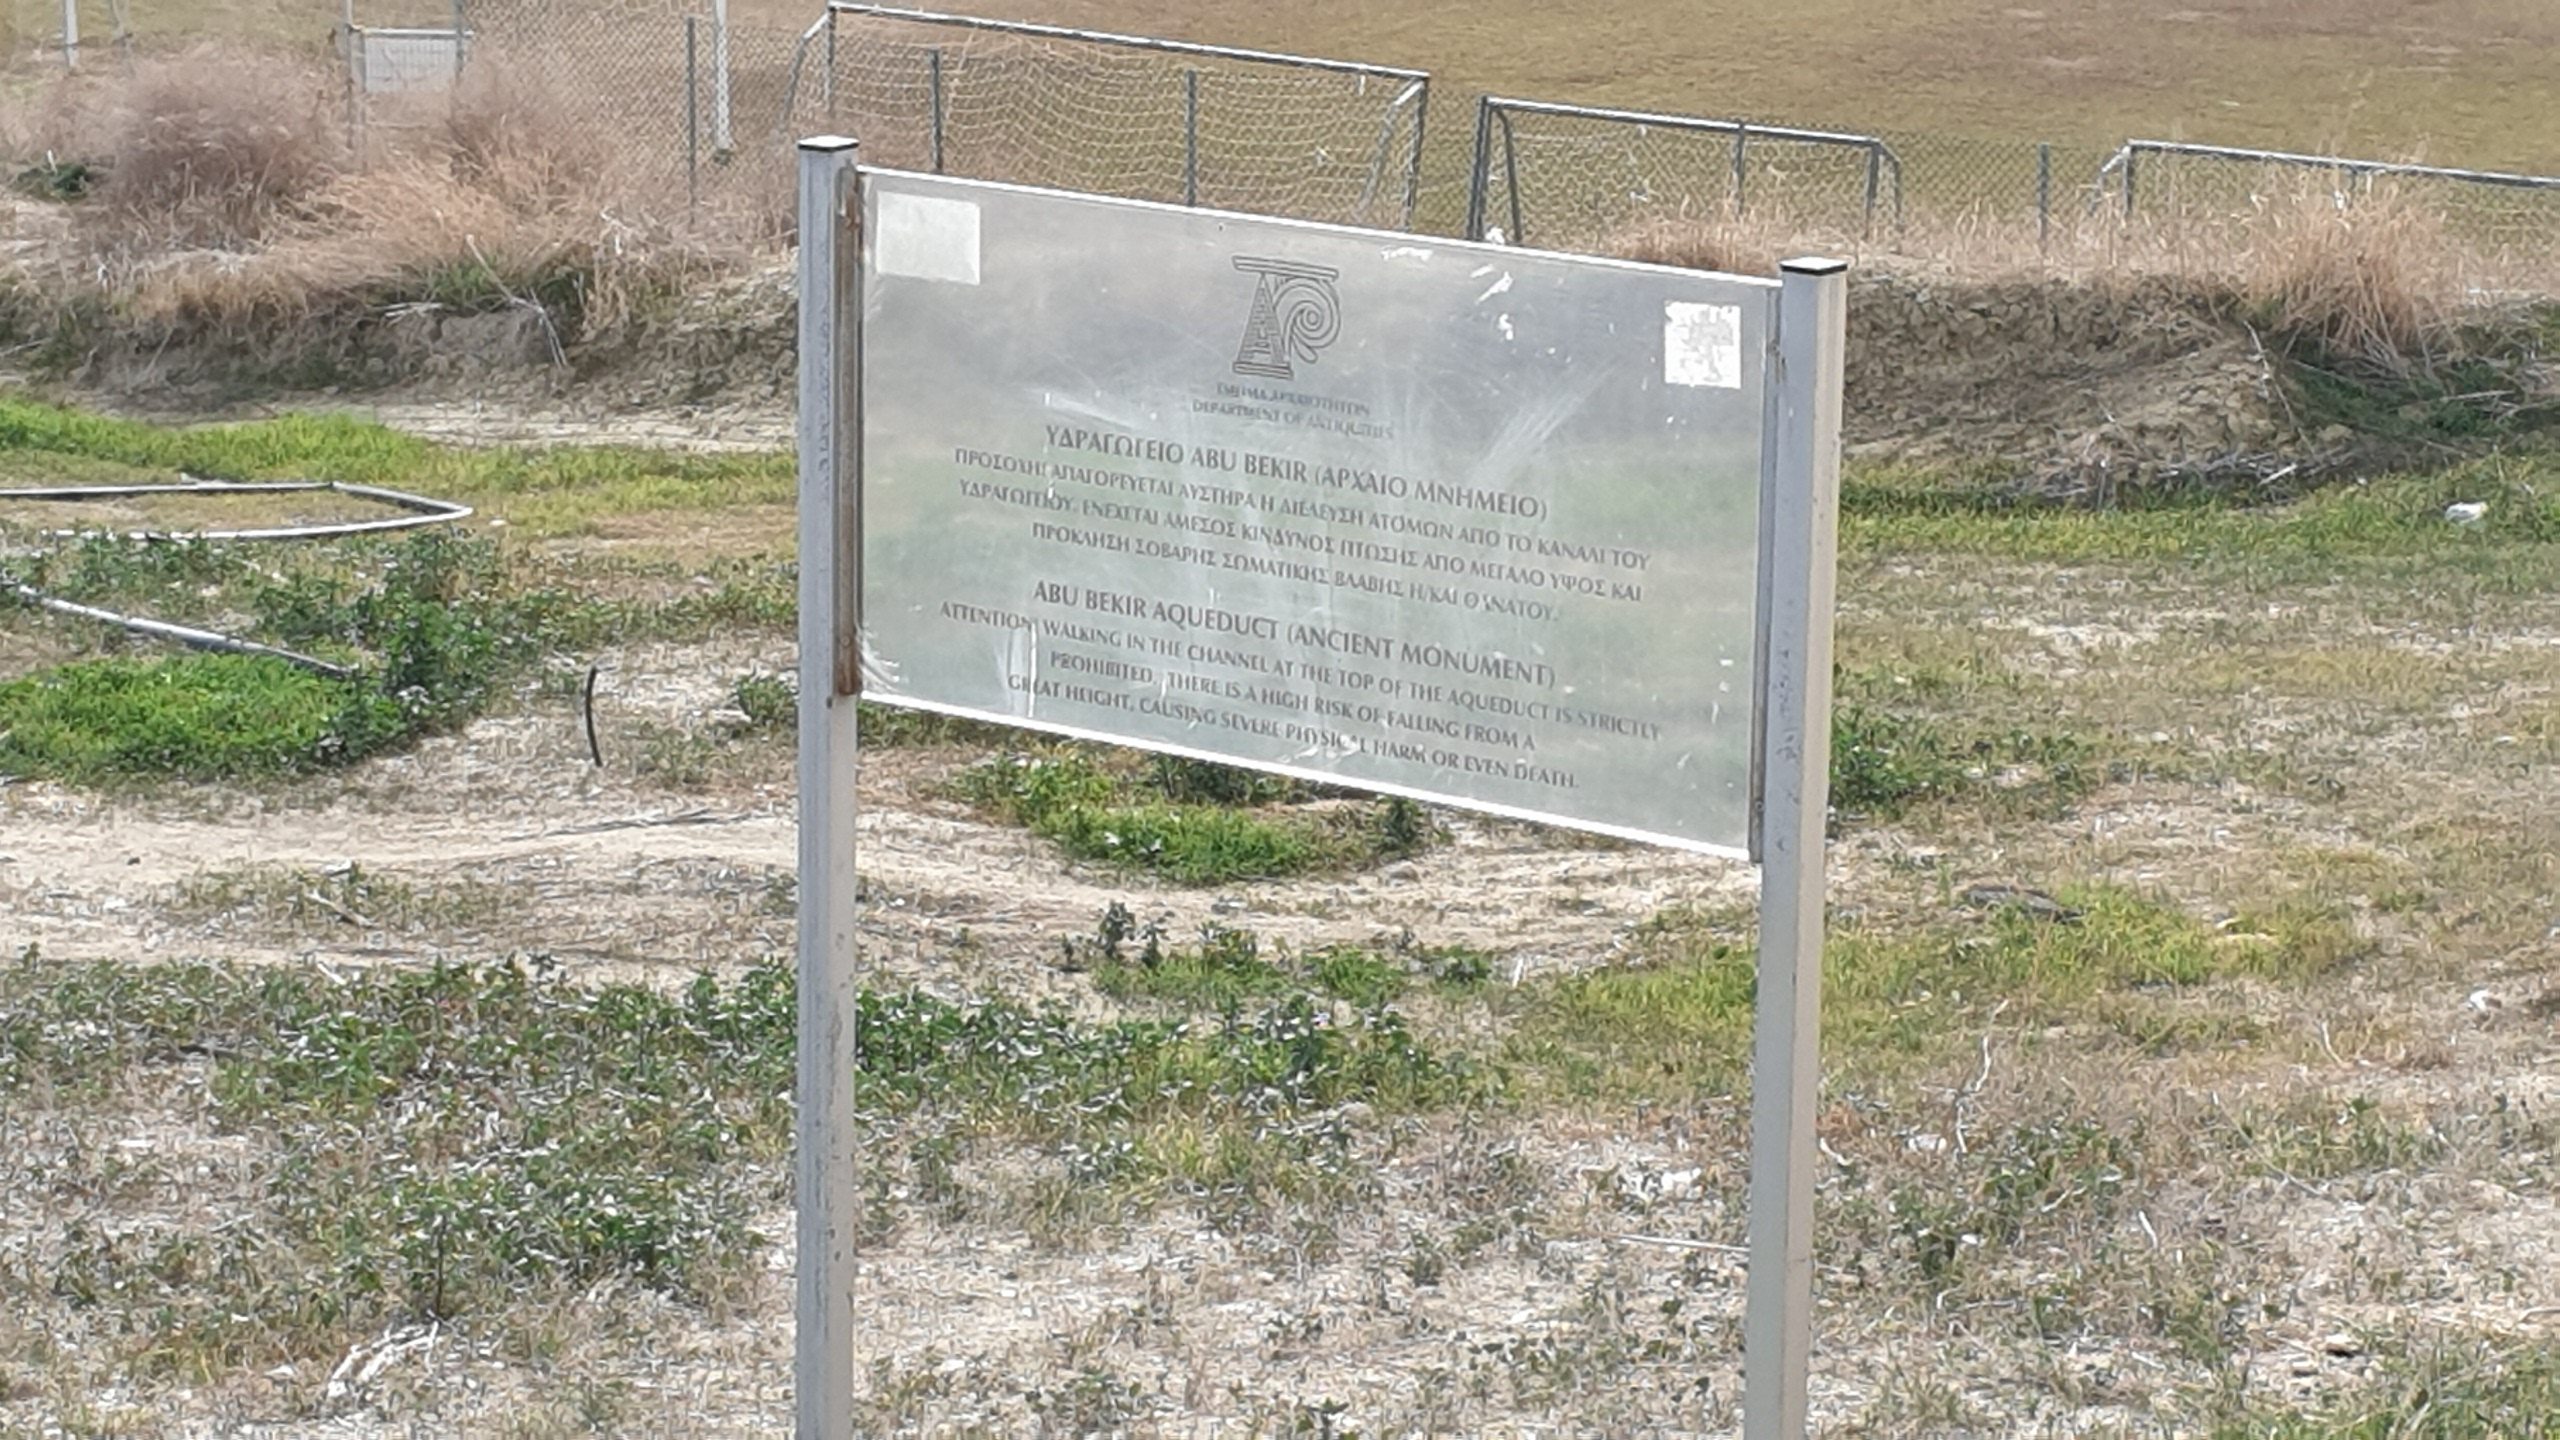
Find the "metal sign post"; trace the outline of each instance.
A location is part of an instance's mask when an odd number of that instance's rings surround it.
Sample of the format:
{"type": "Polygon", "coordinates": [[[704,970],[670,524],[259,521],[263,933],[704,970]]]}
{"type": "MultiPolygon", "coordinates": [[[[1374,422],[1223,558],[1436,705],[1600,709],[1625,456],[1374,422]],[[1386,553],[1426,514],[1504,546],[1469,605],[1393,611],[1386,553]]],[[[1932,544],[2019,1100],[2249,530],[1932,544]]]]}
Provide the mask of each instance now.
{"type": "Polygon", "coordinates": [[[1847,266],[1834,260],[1790,261],[1777,281],[1511,249],[858,166],[850,139],[803,141],[800,163],[800,835],[797,1433],[805,1440],[848,1440],[855,1397],[857,966],[854,858],[856,699],[1138,748],[1761,862],[1763,903],[1755,1043],[1744,1402],[1748,1440],[1795,1440],[1806,1432],[1838,458],[1847,266]]]}
{"type": "Polygon", "coordinates": [[[1807,1433],[1820,1003],[1824,924],[1839,443],[1848,267],[1839,261],[1803,260],[1783,264],[1771,463],[1767,493],[1766,628],[1760,827],[1761,899],[1755,1011],[1744,1380],[1745,1440],[1793,1440],[1807,1433]]]}
{"type": "Polygon", "coordinates": [[[799,778],[797,1025],[795,1434],[803,1440],[850,1440],[853,1435],[855,1228],[860,1200],[855,1152],[856,1014],[859,980],[855,861],[857,694],[854,645],[859,623],[860,311],[856,279],[861,243],[854,140],[824,136],[801,143],[799,165],[799,778]]]}

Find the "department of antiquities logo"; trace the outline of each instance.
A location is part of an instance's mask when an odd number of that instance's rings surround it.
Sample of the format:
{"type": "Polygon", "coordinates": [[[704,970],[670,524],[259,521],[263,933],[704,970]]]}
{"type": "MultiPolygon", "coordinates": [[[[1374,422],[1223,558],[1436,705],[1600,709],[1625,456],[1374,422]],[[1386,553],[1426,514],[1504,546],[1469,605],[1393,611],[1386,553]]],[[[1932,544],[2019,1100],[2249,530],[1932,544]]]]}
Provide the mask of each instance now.
{"type": "Polygon", "coordinates": [[[1260,277],[1234,368],[1236,373],[1278,380],[1294,379],[1294,364],[1312,362],[1338,337],[1341,321],[1339,297],[1333,282],[1340,273],[1336,269],[1277,259],[1238,256],[1232,261],[1237,269],[1260,277]]]}

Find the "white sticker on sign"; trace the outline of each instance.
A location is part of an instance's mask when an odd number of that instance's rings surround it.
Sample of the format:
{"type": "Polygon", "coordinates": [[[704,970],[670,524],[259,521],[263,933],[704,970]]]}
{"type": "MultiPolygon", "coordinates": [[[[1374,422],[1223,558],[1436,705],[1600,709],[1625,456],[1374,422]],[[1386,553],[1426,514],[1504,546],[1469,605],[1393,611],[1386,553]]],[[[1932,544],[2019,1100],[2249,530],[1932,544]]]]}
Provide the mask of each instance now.
{"type": "Polygon", "coordinates": [[[980,212],[977,203],[891,191],[881,194],[877,217],[876,266],[883,275],[976,285],[980,283],[980,212]]]}
{"type": "Polygon", "coordinates": [[[1741,359],[1741,313],[1738,306],[1674,301],[1665,303],[1664,380],[1668,385],[1739,389],[1743,383],[1741,359]]]}

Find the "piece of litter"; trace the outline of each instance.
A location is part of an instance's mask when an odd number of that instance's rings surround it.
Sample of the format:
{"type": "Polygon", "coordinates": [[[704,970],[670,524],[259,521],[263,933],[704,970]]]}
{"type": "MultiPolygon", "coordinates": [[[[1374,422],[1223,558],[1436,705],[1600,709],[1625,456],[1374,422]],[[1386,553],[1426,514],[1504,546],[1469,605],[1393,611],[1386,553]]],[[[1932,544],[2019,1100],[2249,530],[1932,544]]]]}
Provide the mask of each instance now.
{"type": "Polygon", "coordinates": [[[2455,502],[2446,508],[2444,515],[2449,522],[2466,525],[2477,523],[2484,519],[2488,508],[2485,502],[2455,502]]]}

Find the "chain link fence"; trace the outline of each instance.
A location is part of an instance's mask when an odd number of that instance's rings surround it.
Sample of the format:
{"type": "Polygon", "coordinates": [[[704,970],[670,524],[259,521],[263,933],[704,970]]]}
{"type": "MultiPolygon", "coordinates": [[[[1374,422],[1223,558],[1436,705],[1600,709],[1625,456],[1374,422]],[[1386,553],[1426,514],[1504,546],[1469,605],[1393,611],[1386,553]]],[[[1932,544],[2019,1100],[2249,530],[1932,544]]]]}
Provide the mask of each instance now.
{"type": "Polygon", "coordinates": [[[362,157],[379,144],[399,144],[399,131],[431,127],[434,122],[432,106],[411,103],[415,98],[447,93],[460,84],[468,63],[471,39],[460,0],[453,0],[441,25],[341,24],[336,38],[340,59],[345,68],[349,137],[354,152],[362,157]]]}
{"type": "Polygon", "coordinates": [[[2173,221],[2189,227],[2245,224],[2266,207],[2273,194],[2307,194],[2341,211],[2385,202],[2428,217],[2450,242],[2475,250],[2532,253],[2560,248],[2560,178],[2138,139],[2127,144],[2102,164],[2091,187],[2091,207],[2116,211],[2130,223],[2173,221]]]}
{"type": "Polygon", "coordinates": [[[795,130],[834,129],[859,136],[872,163],[1169,202],[1399,228],[1411,224],[1420,179],[1429,95],[1428,77],[1419,71],[839,2],[805,38],[789,120],[795,130]]]}
{"type": "MultiPolygon", "coordinates": [[[[2058,144],[1614,110],[1495,97],[1433,123],[1430,79],[1422,71],[949,15],[846,0],[809,8],[805,24],[724,22],[705,0],[356,0],[356,26],[335,26],[351,132],[367,154],[401,146],[454,85],[487,68],[540,95],[553,121],[611,137],[642,203],[662,213],[743,208],[774,234],[786,227],[793,141],[821,130],[858,135],[873,163],[1164,201],[1579,249],[1621,247],[1630,233],[1665,224],[1739,225],[1772,243],[1849,244],[1921,255],[2017,255],[2096,236],[2170,236],[2200,259],[2278,215],[2396,209],[2431,244],[2499,259],[2508,273],[2560,257],[2560,179],[2136,140],[2120,145],[2058,144]]],[[[63,63],[60,0],[0,0],[10,65],[19,72],[63,63]]],[[[114,63],[124,0],[82,0],[88,63],[114,63]]],[[[313,42],[344,14],[341,0],[313,0],[313,42]]]]}
{"type": "Polygon", "coordinates": [[[548,122],[614,138],[614,154],[635,199],[672,217],[691,209],[723,176],[700,134],[711,101],[712,26],[684,0],[467,0],[471,69],[540,99],[548,122]]]}
{"type": "Polygon", "coordinates": [[[1465,233],[1477,238],[1497,236],[1515,244],[1577,248],[1651,221],[1765,214],[1801,217],[1867,234],[1900,224],[1904,203],[1903,163],[1897,152],[1876,136],[1486,97],[1479,103],[1465,233]]]}
{"type": "Polygon", "coordinates": [[[1480,102],[1465,234],[1553,248],[1609,248],[1663,224],[1743,224],[1756,234],[1818,243],[1867,242],[1916,254],[2019,252],[2094,233],[2168,239],[2197,251],[2238,244],[2254,228],[2323,212],[2411,216],[2489,272],[2514,273],[2560,255],[2560,179],[2138,139],[2116,147],[1970,139],[1899,131],[1814,131],[1742,121],[1638,113],[1490,97],[1480,102]]]}
{"type": "Polygon", "coordinates": [[[721,21],[677,0],[469,0],[467,25],[432,56],[433,33],[360,29],[342,34],[352,130],[380,147],[430,84],[409,73],[466,49],[471,66],[501,67],[519,84],[537,88],[560,121],[610,133],[687,206],[764,207],[779,217],[789,195],[794,141],[821,130],[858,134],[871,163],[1170,202],[1397,228],[1411,225],[1421,179],[1430,85],[1420,71],[857,4],[834,4],[803,29],[721,21]]]}

